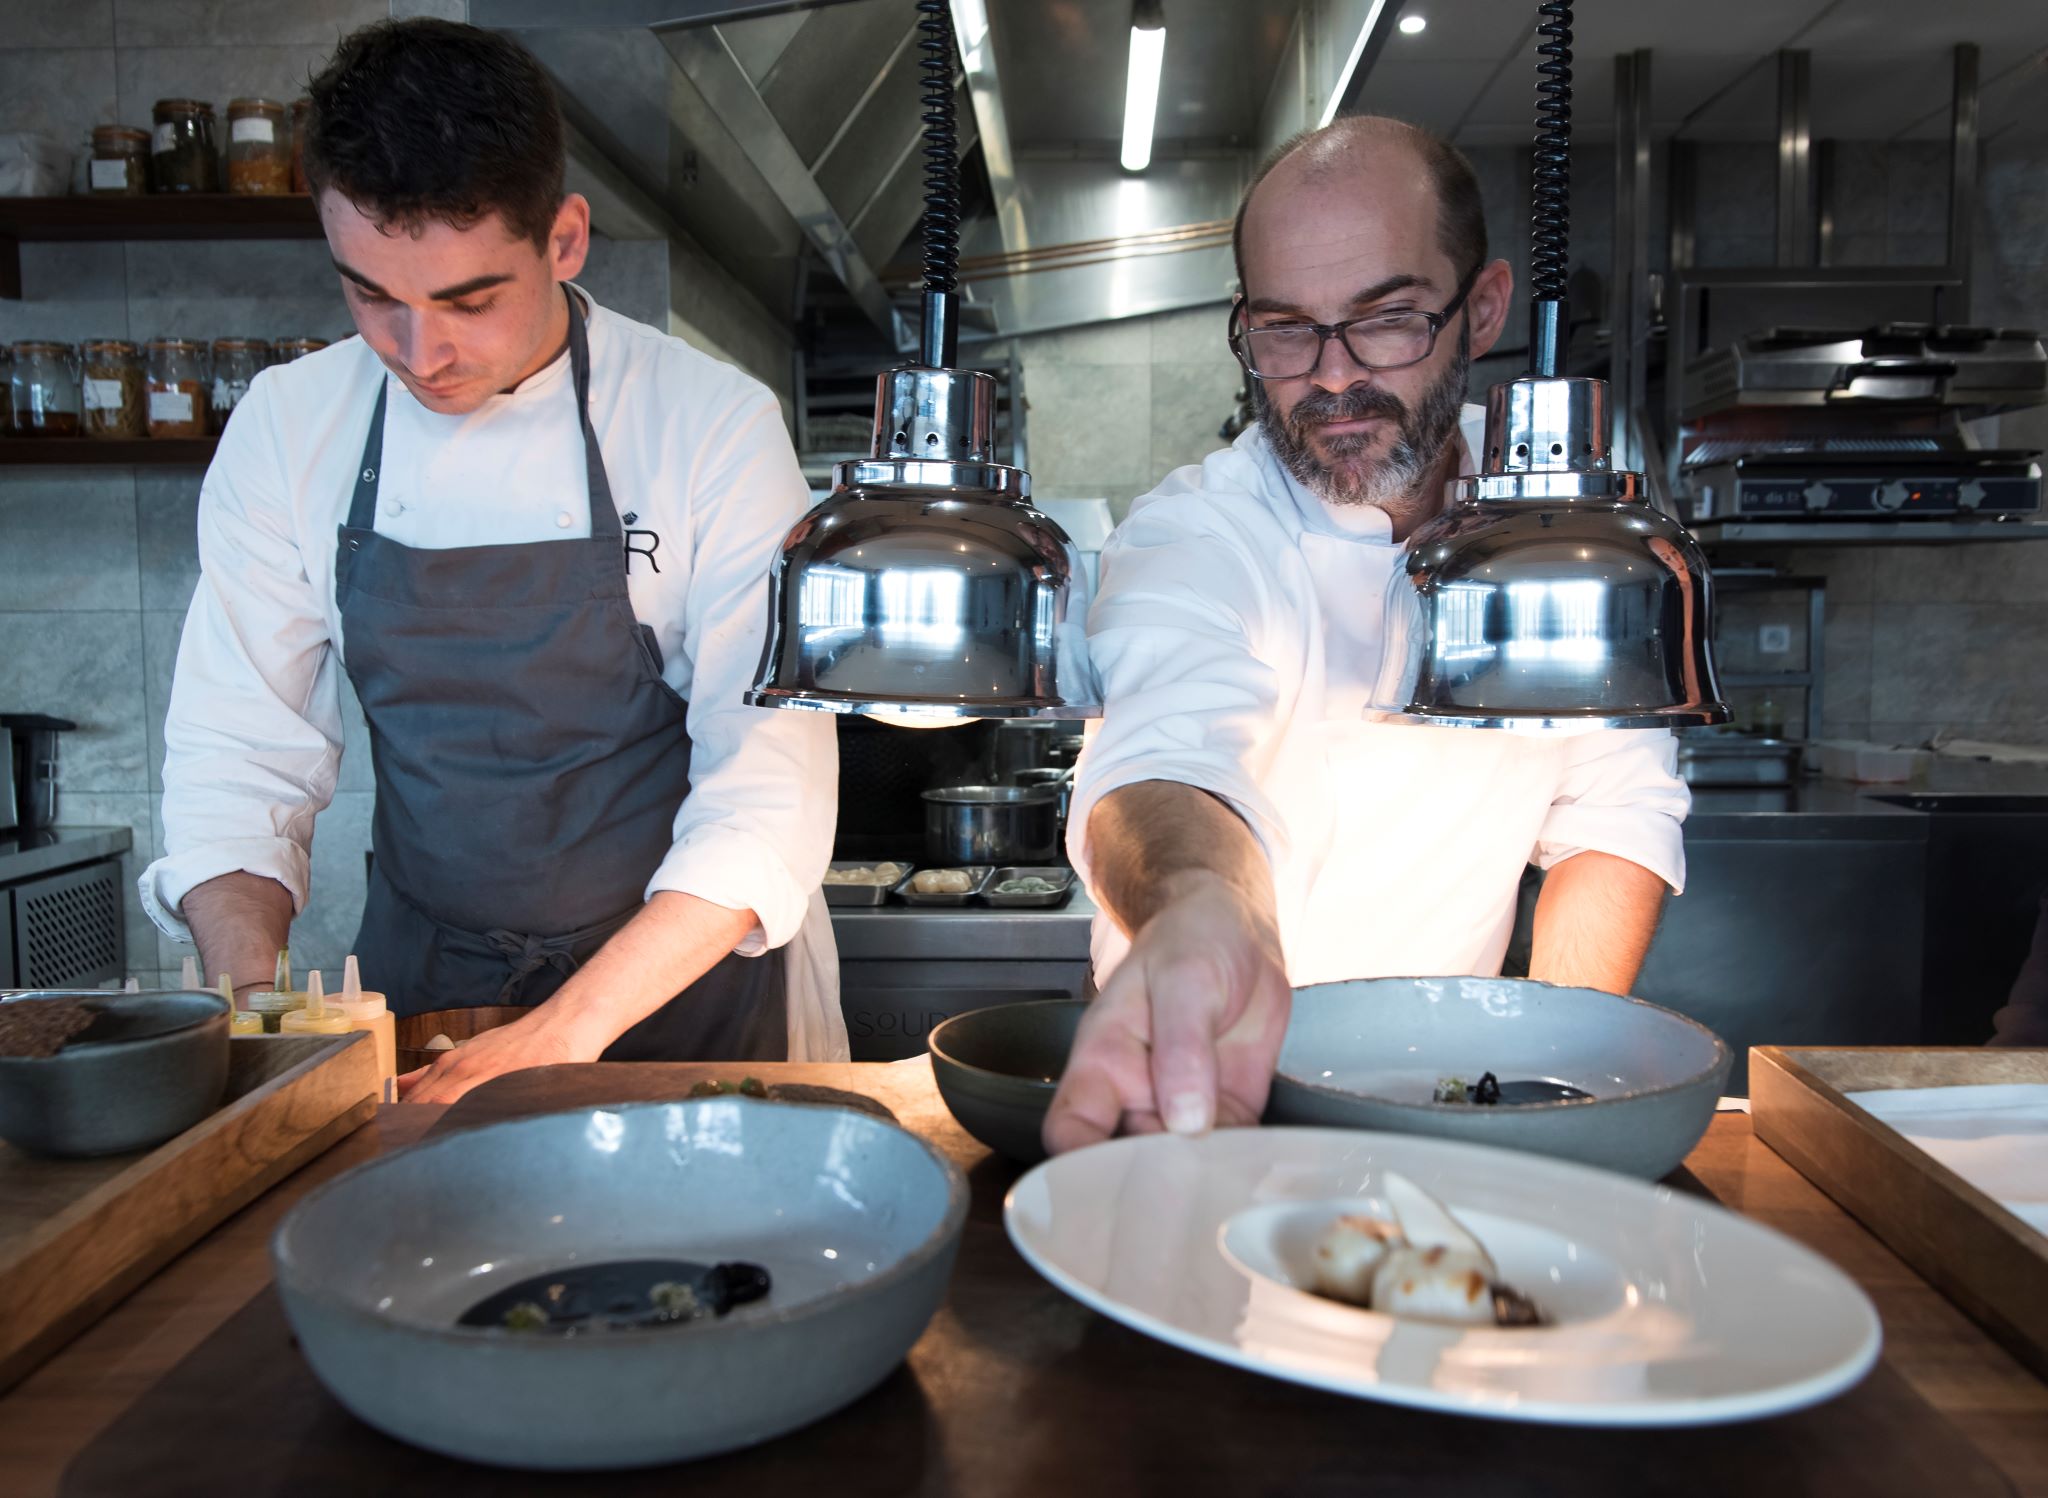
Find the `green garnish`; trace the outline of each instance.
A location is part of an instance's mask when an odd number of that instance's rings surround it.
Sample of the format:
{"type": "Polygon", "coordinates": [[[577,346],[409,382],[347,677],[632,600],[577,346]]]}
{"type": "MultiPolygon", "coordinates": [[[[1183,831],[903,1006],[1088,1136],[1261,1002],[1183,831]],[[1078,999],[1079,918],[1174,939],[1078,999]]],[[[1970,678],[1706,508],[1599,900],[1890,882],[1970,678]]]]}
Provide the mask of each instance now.
{"type": "Polygon", "coordinates": [[[504,1313],[503,1323],[506,1329],[517,1332],[538,1330],[548,1325],[549,1317],[545,1309],[534,1302],[518,1302],[504,1313]]]}

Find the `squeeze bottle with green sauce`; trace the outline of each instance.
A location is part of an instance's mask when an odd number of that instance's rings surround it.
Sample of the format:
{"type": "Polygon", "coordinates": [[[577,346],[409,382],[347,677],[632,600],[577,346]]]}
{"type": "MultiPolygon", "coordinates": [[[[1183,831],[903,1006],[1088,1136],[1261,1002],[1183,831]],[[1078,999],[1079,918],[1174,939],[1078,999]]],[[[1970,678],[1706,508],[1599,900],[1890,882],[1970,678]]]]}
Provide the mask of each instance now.
{"type": "Polygon", "coordinates": [[[250,1010],[242,1009],[236,1006],[232,974],[223,970],[219,980],[219,992],[230,1007],[230,1035],[260,1035],[264,1033],[262,1016],[250,1010]]]}
{"type": "Polygon", "coordinates": [[[337,1008],[325,1003],[323,982],[320,972],[316,969],[308,973],[303,1006],[282,1014],[280,1021],[280,1034],[348,1034],[351,1029],[349,1018],[337,1008]]]}
{"type": "Polygon", "coordinates": [[[289,947],[279,950],[272,989],[253,992],[247,1005],[251,1011],[261,1016],[264,1032],[271,1034],[280,1033],[280,1020],[285,1013],[302,1007],[305,1002],[305,994],[293,991],[289,947]]]}
{"type": "Polygon", "coordinates": [[[353,953],[345,959],[343,991],[333,1006],[348,1017],[352,1029],[372,1034],[380,1074],[383,1079],[382,1099],[387,1102],[396,1102],[396,1070],[395,1019],[389,1012],[385,996],[378,992],[366,992],[361,989],[358,959],[353,953]]]}

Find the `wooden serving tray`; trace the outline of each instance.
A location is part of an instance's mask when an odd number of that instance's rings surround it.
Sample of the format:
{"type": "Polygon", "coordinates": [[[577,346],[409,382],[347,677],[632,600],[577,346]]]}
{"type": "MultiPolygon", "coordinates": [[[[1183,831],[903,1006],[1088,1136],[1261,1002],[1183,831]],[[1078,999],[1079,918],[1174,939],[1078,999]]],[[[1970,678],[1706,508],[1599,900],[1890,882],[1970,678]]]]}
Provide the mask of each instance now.
{"type": "Polygon", "coordinates": [[[231,1038],[229,1079],[221,1108],[183,1134],[148,1152],[78,1160],[45,1159],[0,1144],[0,1285],[6,1286],[6,1311],[0,1315],[0,1392],[8,1389],[215,1225],[368,1120],[375,1112],[381,1078],[371,1036],[358,1032],[337,1036],[255,1036],[231,1038]]]}
{"type": "Polygon", "coordinates": [[[2048,1082],[2048,1050],[1902,1047],[1833,1048],[1769,1046],[1751,1049],[1750,1090],[1757,1136],[1860,1221],[2036,1374],[2048,1379],[2048,1239],[1844,1095],[1852,1091],[2048,1082]]]}

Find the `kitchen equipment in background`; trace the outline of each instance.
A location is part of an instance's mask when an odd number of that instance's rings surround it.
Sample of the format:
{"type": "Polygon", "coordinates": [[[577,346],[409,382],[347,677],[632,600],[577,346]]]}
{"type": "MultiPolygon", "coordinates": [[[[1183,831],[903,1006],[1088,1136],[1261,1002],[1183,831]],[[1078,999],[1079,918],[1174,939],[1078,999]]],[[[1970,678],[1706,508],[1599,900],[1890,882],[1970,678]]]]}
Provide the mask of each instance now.
{"type": "Polygon", "coordinates": [[[153,438],[196,438],[208,435],[210,390],[206,344],[184,338],[158,338],[146,343],[146,391],[148,435],[153,438]]]}
{"type": "Polygon", "coordinates": [[[235,98],[228,104],[229,136],[226,155],[227,188],[232,193],[247,195],[282,195],[292,190],[293,156],[286,125],[286,105],[265,98],[235,98]]]}
{"type": "Polygon", "coordinates": [[[89,340],[82,345],[84,435],[98,439],[128,440],[144,438],[147,431],[143,368],[139,346],[125,339],[89,340]]]}
{"type": "Polygon", "coordinates": [[[2024,330],[1889,324],[1865,330],[1773,328],[1700,356],[1685,370],[1679,473],[1694,519],[1830,520],[2013,519],[2035,515],[2042,507],[2041,453],[2027,449],[1978,449],[1963,426],[1967,421],[2048,402],[2048,357],[2038,333],[2024,330]]]}
{"type": "Polygon", "coordinates": [[[8,997],[7,1004],[82,998],[97,1012],[90,1025],[50,1057],[0,1057],[0,1139],[36,1154],[65,1157],[101,1156],[154,1147],[200,1121],[219,1105],[229,1074],[228,1004],[217,995],[200,991],[119,994],[40,991],[8,997]]]}
{"type": "Polygon", "coordinates": [[[90,155],[87,184],[91,194],[102,196],[143,196],[148,194],[152,136],[149,131],[111,123],[95,127],[90,132],[90,155]]]}
{"type": "Polygon", "coordinates": [[[171,98],[157,100],[153,107],[152,190],[157,193],[214,193],[220,191],[220,159],[214,107],[210,103],[193,99],[171,98]]]}
{"type": "Polygon", "coordinates": [[[36,340],[15,342],[10,349],[10,397],[13,433],[24,436],[66,438],[79,436],[83,419],[78,352],[69,344],[36,340]]]}
{"type": "Polygon", "coordinates": [[[1048,787],[974,785],[929,789],[922,793],[925,809],[924,853],[926,866],[1009,865],[1050,864],[1059,854],[1059,793],[1048,787]]]}
{"type": "Polygon", "coordinates": [[[927,1040],[934,1078],[948,1110],[971,1136],[1014,1163],[1031,1166],[1047,1157],[1040,1133],[1088,1004],[1074,1000],[1042,1000],[981,1008],[946,1020],[934,1028],[927,1040]]]}
{"type": "Polygon", "coordinates": [[[228,337],[214,340],[211,346],[211,380],[209,398],[209,428],[216,436],[224,431],[228,417],[246,396],[252,379],[274,361],[272,347],[265,339],[251,337],[228,337]]]}
{"type": "Polygon", "coordinates": [[[833,492],[790,532],[771,570],[766,640],[755,686],[745,697],[752,705],[878,715],[936,727],[975,718],[1080,717],[1097,712],[1084,643],[1086,581],[1076,547],[1056,523],[1029,504],[1029,474],[994,461],[994,379],[956,367],[959,196],[954,84],[957,50],[946,0],[919,0],[927,149],[922,364],[889,370],[878,378],[871,457],[836,465],[833,492]]]}
{"type": "Polygon", "coordinates": [[[13,804],[12,822],[0,824],[0,833],[12,828],[16,837],[24,841],[56,827],[59,809],[59,735],[77,729],[73,721],[42,714],[26,713],[0,713],[0,728],[10,739],[9,771],[13,804]]]}
{"type": "MultiPolygon", "coordinates": [[[[1449,508],[1417,530],[1387,588],[1381,674],[1369,698],[1367,716],[1451,726],[1557,732],[1701,725],[1727,721],[1712,657],[1713,586],[1704,554],[1685,528],[1649,505],[1642,475],[1611,466],[1608,389],[1604,381],[1561,377],[1568,322],[1566,306],[1572,32],[1570,0],[1549,0],[1538,8],[1539,96],[1532,218],[1531,373],[1490,389],[1480,473],[1454,482],[1449,508]]],[[[1255,374],[1246,336],[1236,343],[1247,372],[1255,374]]]]}
{"type": "Polygon", "coordinates": [[[1802,745],[1778,738],[1746,735],[1708,729],[1681,731],[1677,736],[1678,771],[1687,784],[1698,787],[1738,787],[1789,785],[1797,778],[1802,745]]]}

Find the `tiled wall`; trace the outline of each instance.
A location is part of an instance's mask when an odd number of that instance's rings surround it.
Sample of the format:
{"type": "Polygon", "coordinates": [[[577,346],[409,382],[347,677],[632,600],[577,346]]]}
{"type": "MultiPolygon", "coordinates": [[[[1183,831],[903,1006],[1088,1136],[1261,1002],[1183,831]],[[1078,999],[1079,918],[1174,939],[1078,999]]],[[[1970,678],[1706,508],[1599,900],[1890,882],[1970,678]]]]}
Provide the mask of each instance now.
{"type": "MultiPolygon", "coordinates": [[[[141,913],[131,884],[159,847],[163,719],[185,611],[197,578],[195,531],[199,470],[154,468],[0,469],[0,710],[57,712],[82,724],[63,744],[62,819],[68,823],[128,826],[135,843],[127,862],[129,967],[147,982],[175,978],[183,949],[161,939],[141,913]]],[[[386,0],[93,0],[61,6],[0,0],[0,131],[30,128],[79,142],[93,123],[148,120],[153,99],[178,93],[224,102],[246,92],[293,98],[342,32],[387,14],[386,0]]],[[[0,341],[43,336],[74,342],[96,336],[346,335],[352,328],[321,243],[175,243],[23,245],[24,299],[0,302],[0,341]]],[[[372,799],[368,744],[352,697],[338,794],[315,828],[313,898],[292,932],[295,957],[335,978],[359,920],[372,799]]],[[[583,282],[602,304],[658,326],[668,325],[670,247],[658,241],[596,242],[583,282]]]]}

